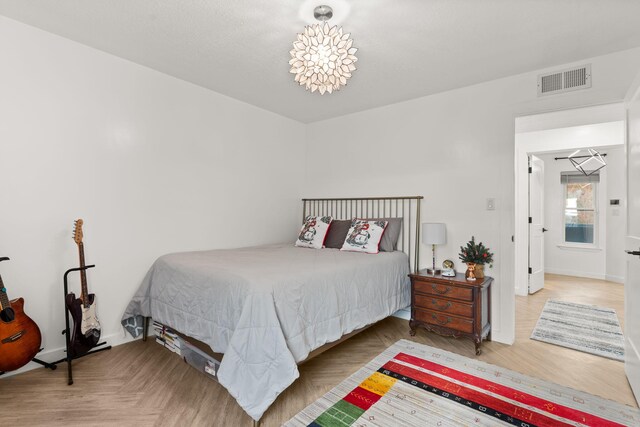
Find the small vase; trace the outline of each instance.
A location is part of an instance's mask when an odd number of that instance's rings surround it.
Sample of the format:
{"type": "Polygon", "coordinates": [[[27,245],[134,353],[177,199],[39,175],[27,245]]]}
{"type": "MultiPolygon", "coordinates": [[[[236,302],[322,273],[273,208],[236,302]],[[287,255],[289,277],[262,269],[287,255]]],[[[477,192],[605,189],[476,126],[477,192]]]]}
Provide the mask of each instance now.
{"type": "Polygon", "coordinates": [[[468,263],[467,264],[467,269],[465,275],[466,280],[475,281],[476,279],[475,273],[476,263],[470,262],[468,263]]]}
{"type": "Polygon", "coordinates": [[[485,275],[484,274],[484,264],[476,264],[475,267],[474,273],[476,278],[479,279],[484,279],[485,275]]]}

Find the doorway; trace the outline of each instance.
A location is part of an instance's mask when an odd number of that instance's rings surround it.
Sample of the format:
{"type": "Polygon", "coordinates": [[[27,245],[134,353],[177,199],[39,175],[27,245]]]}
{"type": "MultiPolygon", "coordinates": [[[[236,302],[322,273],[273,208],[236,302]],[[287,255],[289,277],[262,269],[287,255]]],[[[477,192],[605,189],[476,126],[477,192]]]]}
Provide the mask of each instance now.
{"type": "MultiPolygon", "coordinates": [[[[529,164],[531,156],[539,157],[552,154],[556,157],[565,157],[556,153],[571,152],[589,147],[596,147],[601,151],[621,149],[625,142],[625,112],[623,104],[610,104],[608,105],[516,118],[515,177],[516,190],[515,207],[515,278],[514,294],[524,296],[529,294],[529,286],[532,274],[536,275],[534,280],[540,280],[540,273],[545,270],[543,253],[547,246],[542,228],[549,229],[544,223],[544,219],[530,220],[530,181],[529,164]],[[533,243],[537,263],[542,265],[530,266],[531,254],[532,230],[539,240],[533,243]],[[538,231],[531,229],[537,227],[538,231]]],[[[543,217],[544,207],[537,206],[538,216],[543,217]]],[[[565,233],[560,225],[553,231],[565,233]]],[[[565,164],[567,172],[574,168],[569,164],[565,164]]],[[[554,159],[554,166],[559,165],[554,159]]],[[[543,199],[539,203],[545,205],[543,199]]],[[[538,186],[543,186],[539,181],[538,186]]]]}
{"type": "MultiPolygon", "coordinates": [[[[557,366],[583,361],[584,365],[610,371],[611,377],[623,375],[624,367],[618,362],[612,364],[607,355],[586,352],[566,344],[576,342],[578,334],[559,337],[560,331],[569,322],[547,316],[538,336],[538,325],[548,304],[554,300],[566,302],[573,306],[603,306],[614,309],[620,322],[624,313],[624,265],[616,265],[624,260],[619,254],[623,251],[624,241],[626,185],[625,180],[626,164],[624,146],[626,139],[625,109],[623,104],[609,105],[517,118],[516,125],[515,170],[516,177],[515,232],[514,341],[532,351],[552,355],[557,366]],[[577,150],[592,148],[605,155],[607,166],[589,177],[579,172],[567,158],[577,150]],[[545,334],[557,341],[541,339],[545,334]]],[[[554,315],[571,317],[574,307],[559,310],[556,305],[554,315]]],[[[583,342],[594,343],[590,336],[583,342]]]]}
{"type": "MultiPolygon", "coordinates": [[[[529,181],[529,271],[528,293],[532,294],[544,288],[544,273],[568,276],[605,280],[621,284],[624,282],[624,259],[619,255],[624,248],[624,231],[626,220],[625,154],[623,145],[613,145],[606,147],[585,147],[576,154],[576,150],[530,154],[529,181]],[[568,156],[587,153],[589,149],[595,149],[606,165],[598,170],[587,171],[588,175],[576,170],[568,156]]],[[[585,157],[580,157],[576,161],[584,161],[585,157]]]]}

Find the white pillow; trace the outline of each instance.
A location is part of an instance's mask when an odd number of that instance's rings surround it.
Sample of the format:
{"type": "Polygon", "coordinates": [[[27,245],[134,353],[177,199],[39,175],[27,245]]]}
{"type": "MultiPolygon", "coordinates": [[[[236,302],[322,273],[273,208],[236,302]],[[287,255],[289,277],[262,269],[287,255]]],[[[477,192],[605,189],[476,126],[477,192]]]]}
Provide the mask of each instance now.
{"type": "Polygon", "coordinates": [[[331,216],[325,216],[319,217],[309,216],[308,215],[296,241],[294,246],[314,248],[319,249],[323,247],[324,243],[332,218],[331,216]]]}
{"type": "Polygon", "coordinates": [[[341,249],[343,251],[353,251],[377,254],[379,251],[379,245],[384,232],[388,224],[388,221],[376,220],[368,220],[354,219],[341,249]]]}

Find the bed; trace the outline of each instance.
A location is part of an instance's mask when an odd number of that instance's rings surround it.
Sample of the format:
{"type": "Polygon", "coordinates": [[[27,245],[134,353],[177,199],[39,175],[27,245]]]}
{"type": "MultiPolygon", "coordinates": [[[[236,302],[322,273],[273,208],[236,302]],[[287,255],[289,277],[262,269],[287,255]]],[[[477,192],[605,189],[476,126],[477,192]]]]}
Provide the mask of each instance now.
{"type": "Polygon", "coordinates": [[[258,420],[280,393],[298,377],[297,365],[346,337],[408,306],[410,302],[409,272],[415,271],[419,254],[420,196],[403,197],[342,199],[303,199],[303,219],[308,215],[329,215],[336,219],[363,218],[403,218],[397,251],[372,254],[347,252],[336,249],[313,249],[294,247],[292,242],[246,248],[169,254],[161,257],[153,264],[123,315],[122,324],[133,337],[145,335],[147,322],[151,318],[209,346],[213,352],[224,354],[218,373],[218,380],[254,420],[258,420]]]}

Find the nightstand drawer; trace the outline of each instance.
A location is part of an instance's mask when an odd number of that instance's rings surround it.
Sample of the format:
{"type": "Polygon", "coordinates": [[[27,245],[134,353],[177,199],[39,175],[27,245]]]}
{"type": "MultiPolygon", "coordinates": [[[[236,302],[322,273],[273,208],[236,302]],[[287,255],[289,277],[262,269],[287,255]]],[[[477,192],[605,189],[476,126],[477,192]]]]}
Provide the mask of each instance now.
{"type": "Polygon", "coordinates": [[[473,301],[473,290],[470,288],[466,288],[445,284],[432,283],[416,280],[414,283],[414,290],[417,292],[441,297],[452,298],[469,301],[473,301]]]}
{"type": "Polygon", "coordinates": [[[418,294],[415,294],[415,304],[416,308],[429,309],[471,318],[473,317],[473,304],[458,302],[451,300],[418,294]]]}
{"type": "Polygon", "coordinates": [[[473,333],[473,321],[470,319],[466,319],[451,315],[439,312],[429,310],[415,309],[415,320],[421,321],[429,324],[436,325],[459,331],[467,333],[473,333]]]}

